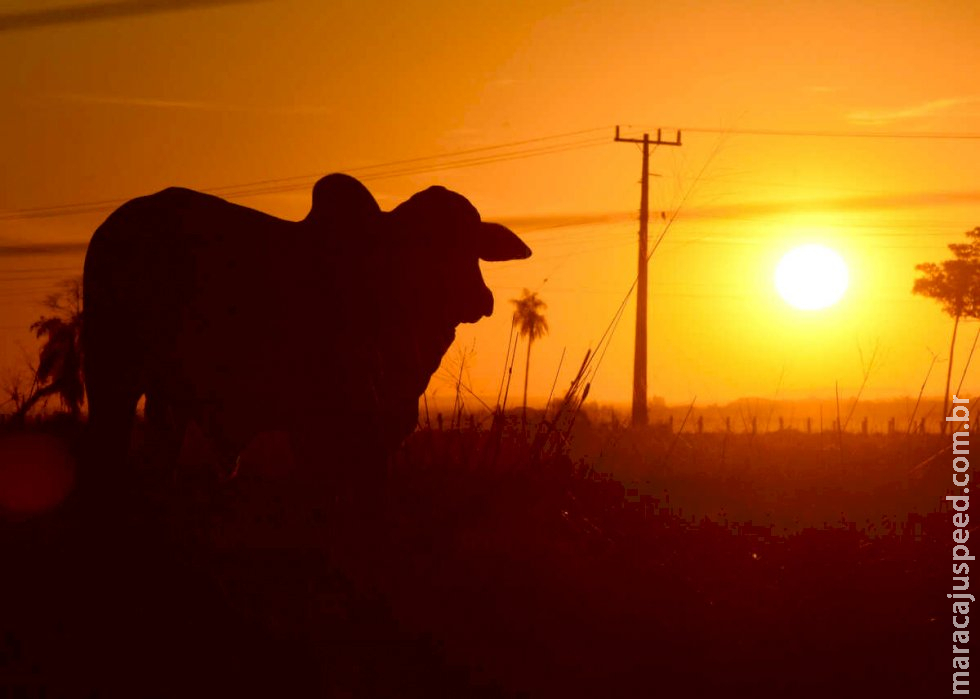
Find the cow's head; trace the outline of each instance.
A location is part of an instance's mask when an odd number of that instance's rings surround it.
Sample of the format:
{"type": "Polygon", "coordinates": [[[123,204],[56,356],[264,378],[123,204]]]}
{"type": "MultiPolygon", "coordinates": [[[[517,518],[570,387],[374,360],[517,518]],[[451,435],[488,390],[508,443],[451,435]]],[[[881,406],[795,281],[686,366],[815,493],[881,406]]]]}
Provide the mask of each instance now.
{"type": "Polygon", "coordinates": [[[441,328],[454,329],[458,323],[473,323],[493,312],[493,296],[482,277],[478,260],[502,261],[528,258],[532,251],[518,236],[500,224],[483,222],[474,206],[464,196],[435,185],[414,195],[386,215],[390,233],[404,259],[398,263],[406,275],[405,291],[414,298],[402,299],[412,306],[415,317],[424,316],[441,328]]]}

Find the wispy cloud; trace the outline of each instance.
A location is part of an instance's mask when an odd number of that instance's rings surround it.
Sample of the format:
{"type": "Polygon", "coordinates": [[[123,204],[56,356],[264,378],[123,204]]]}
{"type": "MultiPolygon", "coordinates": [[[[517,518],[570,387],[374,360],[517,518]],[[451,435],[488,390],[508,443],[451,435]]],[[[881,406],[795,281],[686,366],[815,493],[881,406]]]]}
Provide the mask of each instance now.
{"type": "MultiPolygon", "coordinates": [[[[923,192],[895,193],[842,197],[827,197],[802,200],[737,202],[728,204],[685,207],[680,213],[680,220],[686,221],[704,219],[721,220],[726,219],[742,219],[800,213],[853,212],[912,209],[933,207],[975,205],[980,204],[980,191],[929,191],[923,192]]],[[[526,216],[495,217],[498,222],[523,231],[531,231],[574,226],[615,224],[637,220],[635,211],[619,212],[549,214],[526,216]]],[[[659,211],[651,211],[651,219],[655,224],[661,219],[659,211]]],[[[670,216],[669,210],[665,215],[670,216]]]]}
{"type": "MultiPolygon", "coordinates": [[[[726,204],[685,207],[680,213],[679,221],[700,220],[750,219],[784,214],[897,210],[952,206],[980,206],[980,191],[959,191],[932,191],[878,194],[846,197],[829,197],[800,200],[734,202],[726,204]]],[[[636,210],[600,212],[576,212],[526,215],[494,216],[493,220],[523,232],[542,231],[548,229],[581,226],[618,224],[636,221],[636,210]]],[[[124,202],[119,200],[58,206],[45,208],[0,211],[0,221],[40,219],[110,211],[124,202]]],[[[7,242],[0,239],[0,257],[53,254],[84,253],[86,243],[43,243],[7,242]]],[[[655,210],[650,213],[653,225],[657,226],[670,217],[672,212],[655,210]]]]}
{"type": "Polygon", "coordinates": [[[865,124],[883,124],[931,116],[958,108],[958,107],[980,103],[980,96],[964,96],[959,97],[939,99],[900,108],[855,111],[848,115],[848,119],[853,122],[865,124]]]}
{"type": "Polygon", "coordinates": [[[745,218],[792,213],[811,213],[841,211],[854,212],[971,205],[980,204],[980,191],[925,191],[920,192],[877,194],[842,197],[832,197],[770,202],[749,202],[691,208],[681,214],[686,218],[745,218]]]}
{"type": "Polygon", "coordinates": [[[248,105],[192,100],[167,99],[138,96],[126,96],[100,95],[73,93],[59,93],[43,96],[50,99],[81,104],[96,104],[128,107],[223,112],[258,113],[284,115],[320,115],[336,111],[335,107],[320,105],[248,105]]]}
{"type": "Polygon", "coordinates": [[[88,242],[64,242],[60,243],[26,243],[20,244],[16,243],[8,244],[0,243],[0,258],[33,256],[78,255],[84,254],[88,246],[88,242]]]}
{"type": "Polygon", "coordinates": [[[566,213],[495,217],[494,220],[509,227],[529,231],[543,230],[553,228],[620,223],[636,219],[637,215],[635,211],[626,211],[622,212],[566,213]]]}
{"type": "Polygon", "coordinates": [[[0,32],[8,32],[33,29],[61,25],[69,25],[101,20],[140,16],[207,7],[251,3],[265,0],[105,0],[101,2],[95,2],[51,8],[0,14],[0,32]]]}

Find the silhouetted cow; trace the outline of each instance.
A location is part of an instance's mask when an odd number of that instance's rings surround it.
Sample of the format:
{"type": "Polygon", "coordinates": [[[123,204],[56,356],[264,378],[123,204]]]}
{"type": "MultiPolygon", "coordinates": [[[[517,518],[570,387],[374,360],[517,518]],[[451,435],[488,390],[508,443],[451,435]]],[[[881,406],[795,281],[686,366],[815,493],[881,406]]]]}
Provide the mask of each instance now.
{"type": "Polygon", "coordinates": [[[227,460],[232,460],[256,433],[280,428],[292,434],[299,457],[307,463],[329,460],[356,461],[357,454],[380,455],[396,446],[416,426],[418,399],[454,338],[458,323],[472,323],[492,313],[493,297],[482,278],[478,261],[528,258],[531,250],[503,225],[482,222],[477,211],[462,195],[433,186],[385,213],[361,182],[344,175],[329,175],[314,185],[312,210],[303,221],[290,222],[195,191],[173,188],[127,202],[107,218],[94,234],[85,259],[83,348],[92,442],[109,462],[123,463],[138,399],[145,394],[147,429],[166,458],[174,458],[187,425],[194,421],[227,460]]]}

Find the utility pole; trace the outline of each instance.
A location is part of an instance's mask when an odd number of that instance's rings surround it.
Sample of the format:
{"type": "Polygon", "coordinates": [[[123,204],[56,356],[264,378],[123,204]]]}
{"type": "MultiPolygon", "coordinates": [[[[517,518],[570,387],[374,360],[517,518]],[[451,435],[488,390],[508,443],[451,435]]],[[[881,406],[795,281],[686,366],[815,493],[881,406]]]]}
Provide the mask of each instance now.
{"type": "Polygon", "coordinates": [[[647,278],[648,262],[648,203],[649,151],[650,145],[681,146],[681,131],[676,131],[675,140],[662,140],[661,129],[657,130],[656,140],[651,140],[648,133],[644,133],[642,139],[620,137],[620,127],[616,125],[615,142],[642,143],[642,161],[641,190],[637,287],[637,307],[635,341],[632,410],[631,424],[635,427],[642,427],[648,425],[647,394],[647,318],[648,282],[647,278]]]}

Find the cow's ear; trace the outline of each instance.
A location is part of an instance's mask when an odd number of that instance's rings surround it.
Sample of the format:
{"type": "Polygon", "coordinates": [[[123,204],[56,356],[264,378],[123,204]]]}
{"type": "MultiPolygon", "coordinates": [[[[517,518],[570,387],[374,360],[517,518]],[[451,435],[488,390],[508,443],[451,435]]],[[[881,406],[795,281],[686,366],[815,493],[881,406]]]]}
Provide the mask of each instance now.
{"type": "Polygon", "coordinates": [[[531,254],[530,248],[515,234],[503,225],[485,222],[481,222],[477,233],[478,237],[478,255],[480,259],[487,261],[503,261],[528,258],[531,254]]]}

